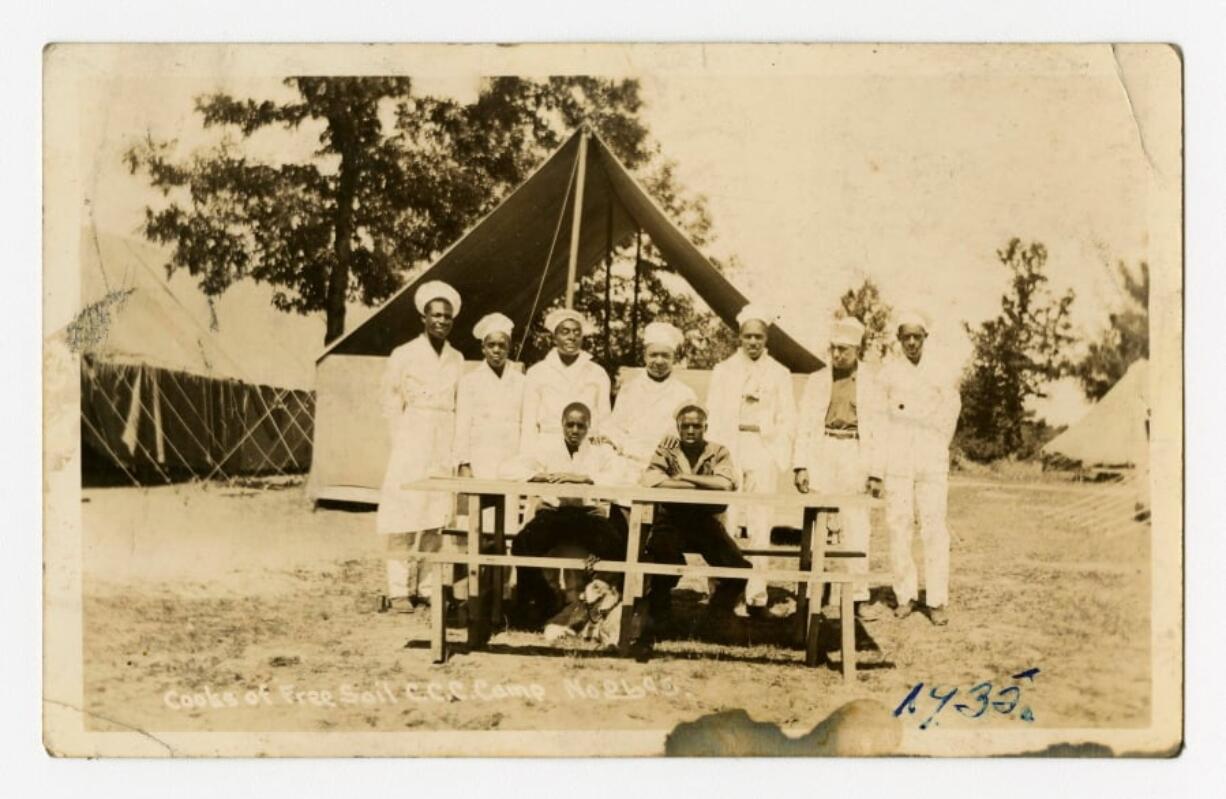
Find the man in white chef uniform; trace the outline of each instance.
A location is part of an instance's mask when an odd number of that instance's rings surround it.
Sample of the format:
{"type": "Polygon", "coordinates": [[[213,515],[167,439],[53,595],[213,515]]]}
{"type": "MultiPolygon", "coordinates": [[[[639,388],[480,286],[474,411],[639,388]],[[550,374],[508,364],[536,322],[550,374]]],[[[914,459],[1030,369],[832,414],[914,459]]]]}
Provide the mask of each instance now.
{"type": "Polygon", "coordinates": [[[884,442],[886,519],[890,534],[891,562],[895,577],[896,617],[905,618],[913,612],[918,595],[917,569],[912,553],[912,538],[917,519],[923,549],[928,617],[935,626],[948,624],[947,612],[950,551],[949,531],[946,522],[948,486],[949,449],[961,407],[956,371],[923,353],[930,326],[924,315],[910,311],[899,316],[897,333],[902,352],[887,358],[879,375],[888,427],[884,442]]]}
{"type": "MultiPolygon", "coordinates": [[[[800,406],[794,458],[794,483],[801,493],[853,494],[866,493],[880,497],[884,485],[879,440],[883,425],[882,398],[872,371],[858,362],[865,328],[855,317],[838,320],[831,326],[828,367],[810,375],[806,383],[800,406]]],[[[865,557],[849,560],[849,569],[854,572],[867,572],[869,567],[870,516],[868,507],[845,507],[829,521],[831,528],[841,532],[843,548],[865,553],[865,557]]],[[[862,583],[854,586],[857,618],[871,622],[881,616],[881,606],[867,603],[869,596],[868,584],[862,583]]],[[[838,614],[841,586],[832,584],[829,606],[823,611],[829,616],[838,614]]]]}
{"type": "Polygon", "coordinates": [[[666,438],[676,439],[677,430],[673,412],[684,404],[697,402],[695,392],[673,374],[677,351],[685,337],[678,328],[668,323],[652,322],[645,327],[643,340],[645,372],[628,381],[619,391],[605,435],[628,462],[627,466],[636,477],[646,469],[658,445],[666,438]]]}
{"type": "MultiPolygon", "coordinates": [[[[610,485],[624,484],[625,470],[619,457],[609,446],[590,442],[587,436],[592,412],[583,402],[570,402],[560,413],[559,431],[539,441],[535,447],[504,463],[499,474],[505,479],[548,483],[610,485]]],[[[604,503],[565,497],[541,497],[539,508],[512,542],[512,555],[534,557],[562,554],[572,557],[591,555],[604,560],[622,560],[626,553],[627,530],[620,514],[610,516],[604,503]]],[[[518,602],[523,619],[531,626],[539,626],[560,609],[574,607],[583,585],[570,579],[561,595],[543,576],[540,569],[520,567],[518,571],[518,602]]],[[[558,619],[555,623],[567,625],[566,619],[558,619]]],[[[610,574],[605,582],[616,582],[610,574]]]]}
{"type": "Polygon", "coordinates": [[[545,358],[527,370],[524,394],[523,417],[519,449],[521,453],[529,453],[556,443],[562,436],[561,422],[563,409],[572,402],[581,402],[591,410],[590,435],[601,434],[610,414],[610,380],[604,369],[592,360],[590,354],[582,350],[583,336],[592,326],[584,316],[572,309],[556,309],[547,315],[545,323],[553,338],[553,346],[545,358]]]}
{"type": "MultiPolygon", "coordinates": [[[[386,536],[389,550],[427,551],[438,548],[439,531],[450,515],[451,495],[447,493],[404,490],[403,484],[428,477],[451,475],[454,461],[452,453],[457,385],[464,367],[463,356],[446,342],[461,306],[459,293],[442,281],[429,281],[418,287],[414,298],[425,332],[394,350],[389,357],[381,387],[382,408],[389,423],[390,452],[376,519],[376,532],[386,536]]],[[[387,607],[411,610],[414,601],[425,594],[418,582],[418,561],[402,556],[387,559],[387,607]]]]}
{"type": "Polygon", "coordinates": [[[500,313],[492,313],[485,316],[474,326],[473,334],[482,344],[483,362],[459,380],[457,397],[454,454],[458,476],[484,479],[498,479],[502,463],[516,456],[521,433],[525,376],[507,362],[513,328],[513,320],[500,313]]]}
{"type": "MultiPolygon", "coordinates": [[[[771,493],[777,491],[779,472],[791,468],[795,414],[795,403],[790,372],[766,352],[768,330],[776,316],[765,308],[751,304],[742,309],[738,316],[740,347],[737,352],[717,365],[712,372],[707,405],[709,410],[709,439],[727,446],[741,475],[740,490],[751,493],[771,493]]],[[[756,505],[743,509],[749,541],[753,549],[769,546],[773,515],[773,508],[756,505]]],[[[750,578],[745,591],[745,608],[737,607],[738,615],[755,608],[764,609],[768,605],[767,584],[762,578],[750,578]]],[[[749,559],[758,569],[767,567],[767,557],[756,556],[749,559]]]]}

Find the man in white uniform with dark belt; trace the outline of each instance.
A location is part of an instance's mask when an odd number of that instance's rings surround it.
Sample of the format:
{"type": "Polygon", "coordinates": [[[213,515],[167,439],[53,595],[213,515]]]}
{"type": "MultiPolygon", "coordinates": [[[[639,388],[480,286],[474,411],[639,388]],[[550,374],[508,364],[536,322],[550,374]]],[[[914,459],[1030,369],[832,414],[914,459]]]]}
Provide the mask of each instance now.
{"type": "MultiPolygon", "coordinates": [[[[864,492],[880,497],[883,482],[879,442],[882,425],[882,399],[873,374],[858,361],[865,327],[853,317],[835,321],[830,332],[830,365],[808,377],[801,402],[794,460],[794,482],[800,493],[860,494],[864,492]]],[[[842,548],[864,553],[865,557],[849,560],[849,568],[854,572],[868,572],[870,537],[870,516],[868,507],[843,507],[831,520],[831,526],[842,533],[842,548]]],[[[860,582],[854,589],[857,616],[866,622],[881,617],[880,606],[868,603],[869,585],[860,582]]],[[[838,615],[841,586],[833,584],[826,615],[838,615]]]]}
{"type": "MultiPolygon", "coordinates": [[[[760,306],[746,305],[738,315],[740,349],[712,370],[707,406],[709,410],[709,439],[727,446],[740,475],[740,490],[749,493],[772,493],[778,490],[780,472],[791,468],[795,415],[795,403],[790,372],[766,352],[769,326],[775,321],[774,313],[760,306]]],[[[769,547],[774,513],[770,506],[753,505],[742,509],[750,543],[753,548],[769,547]]],[[[765,609],[768,603],[767,585],[764,579],[751,577],[745,591],[745,609],[765,609]]],[[[757,570],[769,565],[764,555],[749,558],[757,570]]],[[[738,607],[738,614],[746,611],[738,607]]]]}

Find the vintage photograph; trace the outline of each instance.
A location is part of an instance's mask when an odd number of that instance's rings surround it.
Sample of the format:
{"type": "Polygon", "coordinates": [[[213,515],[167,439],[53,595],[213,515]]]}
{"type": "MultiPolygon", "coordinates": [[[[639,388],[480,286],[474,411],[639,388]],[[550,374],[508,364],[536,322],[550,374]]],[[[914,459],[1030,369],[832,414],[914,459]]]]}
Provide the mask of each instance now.
{"type": "Polygon", "coordinates": [[[44,744],[61,756],[695,756],[1175,756],[1183,740],[1183,170],[1181,53],[1169,45],[600,44],[596,45],[63,45],[44,51],[44,744]]]}

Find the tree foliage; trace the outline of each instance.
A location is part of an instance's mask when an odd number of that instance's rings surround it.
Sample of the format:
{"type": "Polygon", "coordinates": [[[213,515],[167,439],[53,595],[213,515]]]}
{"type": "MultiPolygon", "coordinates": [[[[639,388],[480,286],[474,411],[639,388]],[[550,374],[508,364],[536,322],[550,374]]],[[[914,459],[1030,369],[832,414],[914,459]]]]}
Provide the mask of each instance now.
{"type": "Polygon", "coordinates": [[[1072,289],[1057,298],[1048,290],[1046,273],[1047,249],[1038,241],[1025,246],[1016,237],[997,253],[998,260],[1010,273],[1009,291],[1001,297],[1001,313],[975,328],[965,325],[975,350],[962,385],[962,408],[959,424],[959,445],[966,454],[975,460],[989,460],[1012,455],[1026,455],[1027,431],[1033,413],[1026,408],[1028,399],[1045,396],[1042,389],[1046,382],[1067,375],[1071,368],[1062,352],[1071,341],[1070,310],[1075,296],[1072,289]]]}
{"type": "Polygon", "coordinates": [[[1076,365],[1075,372],[1087,397],[1098,401],[1122,378],[1131,364],[1137,360],[1149,357],[1149,323],[1148,304],[1150,285],[1149,268],[1147,262],[1141,262],[1136,275],[1121,261],[1118,268],[1126,298],[1125,308],[1109,315],[1109,326],[1096,341],[1090,343],[1086,356],[1076,365]]]}
{"type": "Polygon", "coordinates": [[[840,307],[835,314],[836,318],[854,317],[865,326],[865,334],[860,353],[861,358],[872,361],[879,361],[892,350],[894,339],[888,327],[892,307],[882,301],[879,289],[875,282],[866,278],[859,287],[845,292],[840,299],[840,307]]]}
{"type": "Polygon", "coordinates": [[[297,93],[293,102],[241,99],[220,93],[198,97],[195,106],[205,128],[221,128],[245,140],[267,127],[296,132],[307,123],[320,131],[314,157],[295,163],[267,163],[252,158],[229,135],[215,148],[177,160],[174,143],[147,138],[124,153],[131,172],[142,172],[166,200],[160,208],[147,208],[144,232],[148,239],[172,247],[167,270],[188,269],[209,297],[223,293],[234,281],[250,279],[274,286],[273,305],[284,312],[326,313],[326,342],[345,332],[345,302],[379,303],[393,294],[414,271],[428,263],[524,179],[580,122],[589,122],[629,168],[643,170],[648,189],[696,238],[706,236],[711,225],[704,198],[686,196],[676,183],[673,165],[662,158],[639,115],[643,105],[638,81],[568,76],[537,80],[501,76],[485,82],[475,103],[414,95],[409,77],[290,77],[284,82],[297,93]]]}

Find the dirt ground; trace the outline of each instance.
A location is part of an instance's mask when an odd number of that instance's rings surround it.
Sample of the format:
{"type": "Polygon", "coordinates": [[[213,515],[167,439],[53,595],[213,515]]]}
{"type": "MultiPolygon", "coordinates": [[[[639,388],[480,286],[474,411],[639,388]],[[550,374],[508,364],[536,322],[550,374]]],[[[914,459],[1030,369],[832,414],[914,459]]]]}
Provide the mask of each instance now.
{"type": "MultiPolygon", "coordinates": [[[[500,631],[486,652],[460,652],[443,666],[430,664],[428,614],[377,614],[373,608],[383,584],[382,550],[370,513],[312,508],[299,486],[269,490],[194,484],[149,489],[111,488],[83,492],[85,697],[93,728],[161,731],[492,730],[663,729],[713,712],[741,708],[756,720],[807,730],[849,699],[870,698],[894,709],[918,681],[926,684],[907,723],[922,723],[938,704],[928,691],[960,691],[935,720],[945,727],[993,729],[1026,723],[1044,727],[1143,726],[1150,716],[1150,528],[1131,521],[1131,500],[1110,487],[955,478],[949,499],[952,542],[951,622],[939,629],[918,613],[903,621],[887,618],[858,627],[857,636],[863,667],[854,685],[844,685],[836,663],[809,670],[787,640],[787,622],[737,624],[720,640],[672,640],[659,645],[653,658],[643,664],[594,651],[548,648],[537,635],[500,631]],[[974,716],[973,686],[1021,684],[1021,701],[1015,710],[974,716]],[[1031,667],[1041,670],[1031,680],[1009,678],[1031,667]]],[[[886,571],[887,541],[879,516],[874,519],[873,569],[886,571]]],[[[702,586],[681,584],[680,609],[696,605],[702,586]]]]}

